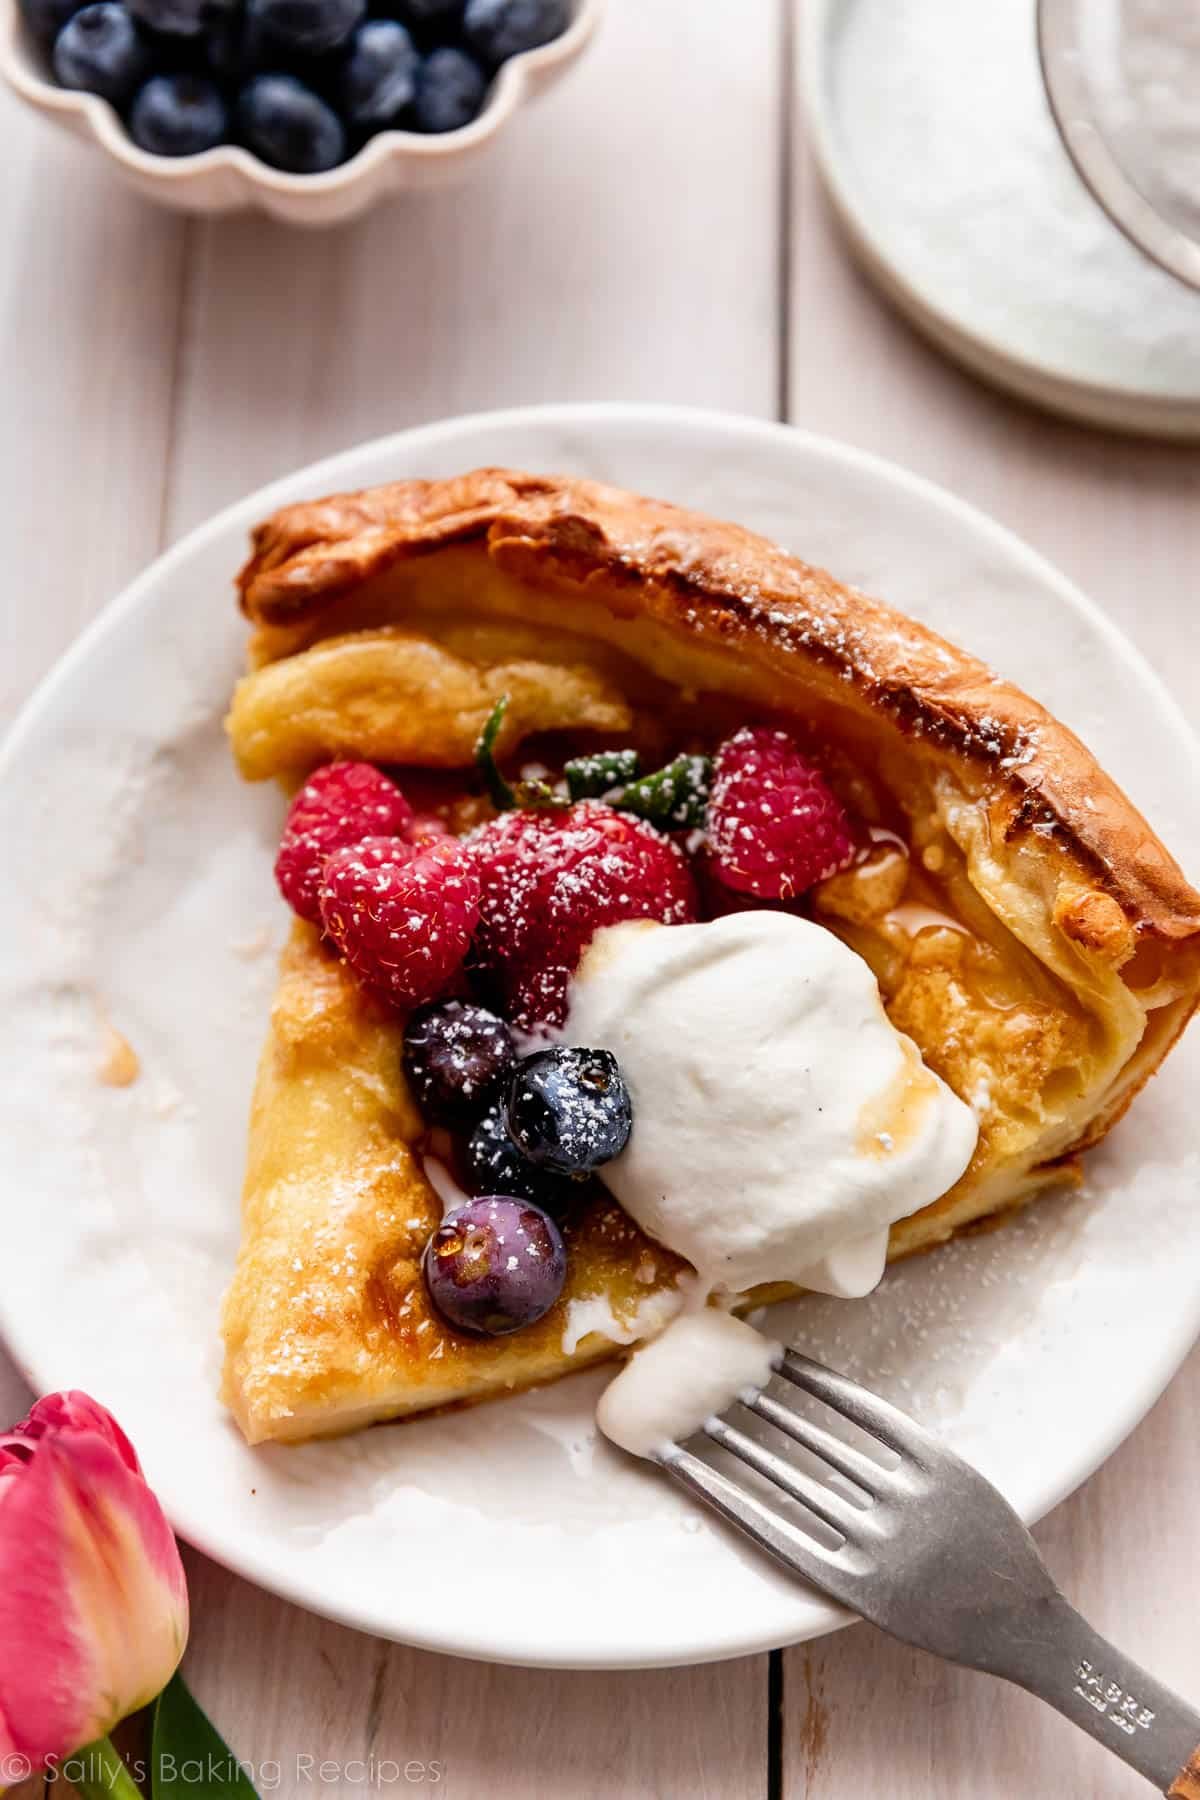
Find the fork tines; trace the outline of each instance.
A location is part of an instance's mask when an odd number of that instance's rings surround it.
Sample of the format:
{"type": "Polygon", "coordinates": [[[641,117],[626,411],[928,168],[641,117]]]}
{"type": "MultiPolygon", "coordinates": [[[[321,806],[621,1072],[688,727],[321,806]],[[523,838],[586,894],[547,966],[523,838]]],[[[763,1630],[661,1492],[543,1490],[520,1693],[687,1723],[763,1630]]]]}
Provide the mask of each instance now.
{"type": "MultiPolygon", "coordinates": [[[[794,1409],[765,1388],[737,1403],[771,1425],[861,1492],[861,1501],[833,1488],[721,1416],[709,1419],[703,1429],[708,1439],[769,1482],[837,1536],[839,1543],[832,1547],[796,1521],[775,1510],[768,1501],[692,1451],[674,1444],[659,1461],[691,1491],[754,1537],[767,1550],[828,1588],[834,1559],[864,1531],[871,1504],[894,1471],[794,1409]]],[[[911,1420],[846,1377],[794,1351],[786,1351],[777,1366],[776,1374],[845,1418],[893,1453],[917,1455],[923,1433],[911,1420]]]]}

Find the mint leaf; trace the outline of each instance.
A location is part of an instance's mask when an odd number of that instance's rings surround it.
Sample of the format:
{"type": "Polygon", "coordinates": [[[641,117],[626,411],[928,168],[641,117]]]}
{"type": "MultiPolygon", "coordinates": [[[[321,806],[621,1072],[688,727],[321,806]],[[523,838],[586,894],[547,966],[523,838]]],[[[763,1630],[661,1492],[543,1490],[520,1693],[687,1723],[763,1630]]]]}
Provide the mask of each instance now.
{"type": "Polygon", "coordinates": [[[574,801],[606,794],[616,787],[633,780],[639,775],[640,759],[637,751],[631,748],[583,755],[565,762],[563,773],[567,782],[570,799],[574,801]]]}
{"type": "MultiPolygon", "coordinates": [[[[642,818],[664,830],[697,828],[705,825],[713,759],[702,755],[681,754],[661,769],[639,778],[640,759],[636,750],[630,748],[578,756],[563,765],[570,802],[604,795],[612,806],[642,818]]],[[[511,697],[505,695],[498,701],[476,741],[474,759],[497,811],[559,805],[563,802],[543,780],[521,781],[512,786],[501,774],[495,758],[495,747],[511,697]]]]}
{"type": "Polygon", "coordinates": [[[505,694],[497,703],[476,742],[474,756],[476,765],[484,777],[492,802],[498,811],[558,805],[559,801],[552,788],[543,780],[521,780],[514,788],[504,779],[495,760],[494,747],[511,698],[505,694]]]}
{"type": "Polygon", "coordinates": [[[151,1759],[151,1791],[153,1800],[258,1800],[257,1790],[218,1732],[191,1695],[178,1672],[156,1700],[153,1713],[151,1759]]]}
{"type": "Polygon", "coordinates": [[[474,752],[474,760],[486,783],[490,797],[498,811],[513,810],[518,803],[516,794],[500,773],[494,754],[494,747],[510,702],[510,696],[505,694],[497,703],[477,739],[474,752]]]}
{"type": "Polygon", "coordinates": [[[697,828],[705,825],[712,771],[712,759],[706,756],[684,754],[677,757],[663,768],[628,784],[611,798],[611,804],[618,809],[632,813],[665,830],[697,828]]]}

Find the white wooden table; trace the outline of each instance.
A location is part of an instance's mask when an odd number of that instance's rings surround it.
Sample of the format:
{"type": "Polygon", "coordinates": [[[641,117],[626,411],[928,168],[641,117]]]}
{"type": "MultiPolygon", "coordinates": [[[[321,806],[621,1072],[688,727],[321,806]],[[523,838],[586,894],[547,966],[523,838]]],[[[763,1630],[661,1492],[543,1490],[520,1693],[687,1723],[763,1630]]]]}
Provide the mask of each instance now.
{"type": "MultiPolygon", "coordinates": [[[[679,401],[789,419],[893,457],[956,490],[1022,533],[1109,608],[1191,710],[1200,705],[1200,653],[1191,616],[1200,551],[1200,452],[1151,447],[1062,426],[990,394],[946,365],[891,314],[848,264],[815,187],[795,86],[791,1],[614,0],[603,41],[558,93],[522,118],[481,180],[469,191],[396,203],[354,227],[308,237],[249,218],[191,224],[127,196],[88,152],[0,102],[0,333],[8,351],[0,432],[0,538],[6,562],[0,706],[10,712],[96,610],[168,542],[216,508],[291,467],[378,434],[446,414],[547,399],[679,401]]],[[[278,1793],[362,1793],[365,1758],[442,1764],[439,1787],[451,1800],[679,1796],[919,1800],[1134,1800],[1144,1786],[1028,1697],[893,1646],[863,1626],[813,1646],[703,1669],[605,1675],[534,1673],[452,1661],[375,1641],[307,1616],[190,1556],[195,1623],[186,1672],[240,1755],[279,1767],[278,1793]],[[299,1757],[342,1765],[327,1782],[299,1757]]],[[[1179,1688],[1200,1697],[1194,1573],[1200,1556],[1200,1356],[1194,1358],[1130,1443],[1038,1533],[1056,1576],[1096,1624],[1179,1688]]],[[[0,1370],[0,1413],[16,1417],[26,1399],[14,1372],[0,1370]]]]}

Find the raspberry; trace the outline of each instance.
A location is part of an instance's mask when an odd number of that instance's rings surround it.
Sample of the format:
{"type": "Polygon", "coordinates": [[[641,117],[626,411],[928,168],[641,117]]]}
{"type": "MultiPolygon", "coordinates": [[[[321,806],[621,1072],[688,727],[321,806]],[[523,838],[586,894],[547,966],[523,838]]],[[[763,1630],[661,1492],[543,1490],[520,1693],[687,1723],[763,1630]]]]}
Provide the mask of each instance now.
{"type": "Polygon", "coordinates": [[[764,727],[745,727],[725,742],[717,753],[709,805],[707,840],[713,872],[728,888],[763,899],[790,900],[849,864],[855,852],[848,816],[817,768],[804,758],[787,732],[764,727]]]}
{"type": "Polygon", "coordinates": [[[415,814],[403,833],[408,842],[419,845],[425,845],[454,835],[441,817],[431,813],[415,814]]]}
{"type": "Polygon", "coordinates": [[[399,788],[370,763],[343,761],[320,767],[296,796],[289,811],[275,866],[276,880],[286,901],[299,916],[314,923],[320,923],[318,890],[325,861],[333,851],[371,837],[405,834],[414,812],[399,788]]]}
{"type": "Polygon", "coordinates": [[[480,881],[472,862],[457,840],[447,839],[420,847],[392,838],[373,838],[335,851],[326,862],[320,886],[320,910],[325,929],[358,977],[402,1010],[438,997],[460,971],[479,915],[480,881]]]}
{"type": "Polygon", "coordinates": [[[679,848],[647,823],[594,800],[564,808],[508,812],[479,828],[466,842],[481,879],[480,923],[474,944],[478,964],[501,988],[511,1020],[525,1030],[565,1019],[567,983],[597,929],[629,919],[652,918],[672,925],[696,917],[695,893],[690,871],[679,848]]]}

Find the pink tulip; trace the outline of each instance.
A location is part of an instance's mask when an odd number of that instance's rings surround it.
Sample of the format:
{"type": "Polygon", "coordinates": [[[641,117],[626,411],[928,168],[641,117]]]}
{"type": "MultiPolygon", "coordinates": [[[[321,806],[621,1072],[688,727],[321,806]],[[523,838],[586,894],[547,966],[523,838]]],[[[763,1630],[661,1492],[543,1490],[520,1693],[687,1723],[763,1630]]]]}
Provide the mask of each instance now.
{"type": "Polygon", "coordinates": [[[142,1474],[135,1452],[115,1420],[89,1396],[75,1390],[40,1399],[27,1419],[0,1437],[0,1768],[18,1768],[25,1758],[35,1769],[104,1737],[119,1720],[152,1700],[170,1679],[182,1655],[188,1631],[188,1604],[184,1573],[171,1529],[142,1474]]]}

